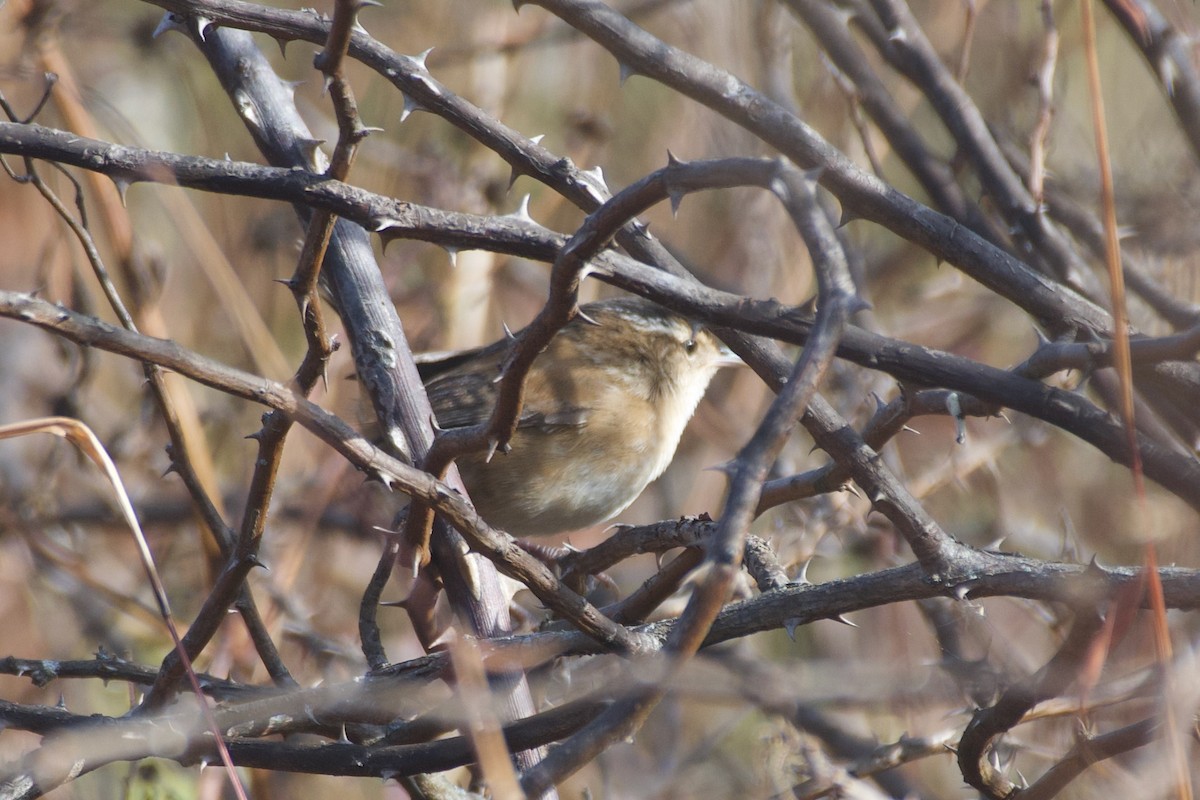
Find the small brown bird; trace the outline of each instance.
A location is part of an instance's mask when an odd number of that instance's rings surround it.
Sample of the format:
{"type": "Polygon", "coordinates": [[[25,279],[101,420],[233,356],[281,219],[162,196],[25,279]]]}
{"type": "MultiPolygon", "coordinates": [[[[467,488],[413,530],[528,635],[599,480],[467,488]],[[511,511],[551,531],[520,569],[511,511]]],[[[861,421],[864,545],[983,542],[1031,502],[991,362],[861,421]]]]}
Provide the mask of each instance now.
{"type": "MultiPolygon", "coordinates": [[[[581,314],[561,330],[537,358],[528,374],[523,412],[508,452],[498,452],[488,462],[482,454],[458,460],[459,469],[474,504],[488,523],[518,536],[541,536],[579,529],[604,521],[623,511],[671,462],[683,430],[719,366],[741,363],[697,324],[641,298],[621,298],[584,305],[581,314]]],[[[436,369],[445,370],[424,379],[439,424],[444,429],[480,424],[491,414],[497,391],[496,379],[512,340],[508,339],[423,367],[423,376],[436,369]]]]}

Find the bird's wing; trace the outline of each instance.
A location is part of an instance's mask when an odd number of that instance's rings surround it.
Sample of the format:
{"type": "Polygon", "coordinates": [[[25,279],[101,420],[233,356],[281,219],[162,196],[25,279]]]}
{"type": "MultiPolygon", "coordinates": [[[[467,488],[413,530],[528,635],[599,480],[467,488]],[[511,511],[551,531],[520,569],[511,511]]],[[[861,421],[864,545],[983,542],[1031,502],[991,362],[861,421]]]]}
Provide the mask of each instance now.
{"type": "Polygon", "coordinates": [[[414,359],[421,379],[425,384],[445,376],[452,371],[457,369],[470,360],[488,355],[496,355],[497,366],[507,347],[507,343],[502,341],[486,346],[454,351],[439,351],[414,354],[414,359]]]}
{"type": "MultiPolygon", "coordinates": [[[[474,371],[453,370],[431,380],[426,387],[439,426],[444,429],[467,427],[486,422],[495,404],[498,388],[495,378],[499,375],[498,370],[474,371]]],[[[585,407],[567,406],[556,403],[554,409],[540,408],[535,400],[528,398],[517,427],[524,429],[534,429],[545,432],[566,428],[580,428],[587,424],[590,409],[585,407]]]]}
{"type": "Polygon", "coordinates": [[[429,382],[426,387],[439,427],[446,429],[468,427],[486,421],[494,405],[496,396],[496,386],[493,382],[494,375],[451,371],[429,382]]]}
{"type": "Polygon", "coordinates": [[[535,428],[544,433],[565,428],[581,428],[587,426],[590,409],[570,407],[571,408],[561,408],[552,413],[546,413],[535,410],[525,409],[518,424],[518,428],[535,428]]]}

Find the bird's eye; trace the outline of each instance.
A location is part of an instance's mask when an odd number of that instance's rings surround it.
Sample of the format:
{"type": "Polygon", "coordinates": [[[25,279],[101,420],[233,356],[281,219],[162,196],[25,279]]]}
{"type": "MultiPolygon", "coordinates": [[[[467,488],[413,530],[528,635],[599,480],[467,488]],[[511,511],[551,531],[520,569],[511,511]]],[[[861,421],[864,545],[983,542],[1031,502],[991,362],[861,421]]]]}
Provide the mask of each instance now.
{"type": "Polygon", "coordinates": [[[689,338],[683,344],[685,350],[688,354],[692,354],[697,350],[698,345],[695,339],[689,338]]]}

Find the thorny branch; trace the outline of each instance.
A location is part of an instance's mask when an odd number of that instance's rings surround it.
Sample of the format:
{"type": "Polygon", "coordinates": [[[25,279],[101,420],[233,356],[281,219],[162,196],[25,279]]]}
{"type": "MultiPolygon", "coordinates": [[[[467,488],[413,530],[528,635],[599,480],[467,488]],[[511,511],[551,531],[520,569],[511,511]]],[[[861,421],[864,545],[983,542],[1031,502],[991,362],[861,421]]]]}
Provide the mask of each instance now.
{"type": "MultiPolygon", "coordinates": [[[[981,704],[957,745],[962,776],[988,796],[1009,796],[1017,784],[989,759],[1002,735],[1025,723],[1038,703],[1063,696],[1084,661],[1103,606],[1137,572],[1002,555],[955,540],[884,451],[906,425],[920,416],[986,417],[1013,410],[1074,435],[1120,465],[1135,460],[1118,423],[1097,403],[1052,381],[1077,370],[1103,390],[1112,363],[1111,318],[1098,304],[1091,264],[1095,220],[1044,172],[1057,95],[1052,80],[1064,61],[1047,3],[1037,126],[1028,156],[995,131],[963,84],[967,51],[978,65],[978,10],[971,6],[958,76],[903,0],[787,1],[935,208],[864,171],[803,120],[776,85],[770,98],[733,74],[653,36],[607,5],[587,0],[532,0],[614,55],[625,75],[645,76],[711,110],[783,156],[668,163],[615,194],[592,172],[501,123],[441,83],[425,58],[396,54],[355,24],[362,3],[338,0],[331,18],[228,0],[156,0],[206,55],[271,166],[142,150],[16,119],[0,124],[0,152],[26,159],[25,175],[69,223],[102,277],[98,249],[39,177],[37,160],[107,175],[126,193],[135,183],[157,183],[294,204],[307,233],[289,285],[297,301],[307,351],[288,387],[235,370],[165,340],[140,335],[124,313],[125,330],[15,291],[0,290],[0,315],[142,363],[153,380],[166,368],[234,398],[268,407],[236,540],[203,492],[192,491],[223,546],[225,562],[185,640],[192,654],[204,651],[230,607],[243,611],[278,688],[202,675],[236,763],[273,769],[398,778],[480,762],[478,741],[502,741],[515,753],[523,790],[539,796],[637,730],[665,696],[687,696],[691,676],[713,645],[906,600],[1005,596],[1054,603],[1074,613],[1072,632],[1043,670],[971,698],[981,704]],[[777,395],[726,471],[730,486],[722,514],[619,530],[602,545],[545,560],[479,519],[449,466],[457,456],[504,445],[520,413],[523,376],[539,351],[576,312],[580,283],[587,275],[648,297],[714,326],[777,395]],[[511,702],[493,721],[435,688],[455,672],[445,651],[389,666],[373,611],[400,549],[389,541],[359,623],[371,676],[353,686],[298,690],[255,608],[245,579],[256,564],[288,432],[297,422],[357,469],[412,498],[405,537],[419,559],[434,558],[405,607],[420,628],[442,586],[474,635],[492,692],[511,702]],[[549,296],[507,363],[497,404],[486,425],[433,439],[429,407],[371,249],[368,230],[385,241],[428,241],[455,252],[476,248],[550,263],[549,296]],[[516,176],[530,176],[586,214],[570,237],[522,215],[469,214],[376,194],[352,185],[351,165],[366,134],[346,70],[347,60],[358,60],[404,94],[405,112],[431,112],[504,160],[516,176]],[[814,178],[839,200],[843,222],[866,219],[945,261],[1032,318],[1049,336],[1011,370],[851,324],[866,295],[808,182],[814,178]],[[812,256],[817,285],[814,311],[707,287],[638,219],[656,204],[702,190],[763,187],[776,194],[812,256]],[[803,498],[827,502],[852,481],[909,546],[918,564],[813,585],[790,577],[796,563],[750,527],[803,498]],[[328,164],[263,57],[240,29],[323,46],[314,63],[326,81],[339,136],[328,164]],[[308,398],[334,352],[316,289],[324,281],[347,328],[360,379],[386,432],[380,449],[308,398]],[[628,659],[600,690],[576,693],[560,707],[536,713],[522,675],[548,672],[554,660],[616,652],[628,659]],[[832,400],[837,370],[848,364],[893,377],[903,391],[862,423],[832,400]],[[623,597],[600,608],[581,594],[588,580],[640,553],[677,549],[684,550],[623,597]],[[528,588],[559,618],[537,633],[514,636],[490,566],[528,588]],[[898,103],[897,78],[904,78],[929,104],[964,156],[958,164],[936,156],[927,134],[898,103]],[[829,459],[821,467],[780,473],[781,455],[797,422],[829,459]],[[689,591],[683,611],[644,624],[681,587],[689,591]],[[260,739],[278,733],[312,733],[328,741],[312,746],[260,739]],[[754,578],[760,594],[729,603],[744,569],[754,578]],[[984,188],[983,199],[964,190],[963,169],[984,188]],[[777,344],[803,347],[793,363],[777,344]]],[[[0,671],[44,682],[71,677],[121,681],[150,689],[140,715],[123,720],[4,702],[0,719],[46,738],[8,777],[7,794],[30,797],[107,762],[159,755],[190,765],[212,758],[212,742],[169,706],[179,672],[168,658],[160,672],[101,654],[93,662],[0,659],[0,671]]],[[[1175,334],[1135,333],[1130,346],[1144,406],[1168,424],[1146,424],[1134,446],[1149,476],[1194,509],[1200,508],[1200,468],[1188,437],[1200,428],[1197,307],[1170,294],[1130,256],[1131,284],[1175,334]]],[[[1124,0],[1107,4],[1156,73],[1194,149],[1200,83],[1179,35],[1148,1],[1124,0]]],[[[1162,727],[1152,716],[1082,740],[1019,796],[1052,797],[1096,760],[1152,743],[1162,727]]],[[[1191,569],[1160,570],[1168,607],[1191,611],[1200,605],[1200,579],[1191,569]]],[[[740,693],[804,726],[800,707],[770,703],[747,684],[740,693]]],[[[811,718],[827,743],[838,739],[837,723],[811,718]]],[[[836,791],[837,784],[815,781],[805,791],[836,791]]]]}

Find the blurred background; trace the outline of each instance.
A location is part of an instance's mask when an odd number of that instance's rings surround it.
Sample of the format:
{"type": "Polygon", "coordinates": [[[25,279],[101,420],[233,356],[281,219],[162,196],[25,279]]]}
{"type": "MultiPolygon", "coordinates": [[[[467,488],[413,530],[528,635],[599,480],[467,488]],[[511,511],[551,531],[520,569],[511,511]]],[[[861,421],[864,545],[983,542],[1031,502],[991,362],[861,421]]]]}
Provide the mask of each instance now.
{"type": "MultiPolygon", "coordinates": [[[[751,637],[696,666],[696,677],[656,713],[634,743],[613,748],[563,790],[569,797],[765,797],[786,793],[818,762],[814,734],[746,694],[749,663],[784,702],[803,702],[868,742],[961,731],[971,702],[968,683],[987,701],[995,683],[1039,669],[1061,640],[1051,611],[1031,601],[995,599],[950,608],[978,667],[966,683],[942,670],[935,611],[903,603],[851,615],[857,629],[829,622],[751,637]]],[[[362,17],[368,32],[400,53],[431,51],[426,65],[438,80],[505,124],[587,169],[599,166],[614,191],[666,163],[667,150],[685,159],[774,153],[753,135],[647,78],[621,80],[617,64],[602,49],[538,7],[515,12],[508,0],[449,0],[439,3],[388,2],[362,17]]],[[[1085,443],[1038,421],[1010,415],[968,420],[966,443],[956,445],[953,419],[921,418],[884,448],[884,459],[945,529],[966,542],[1053,560],[1140,564],[1144,535],[1154,538],[1162,563],[1197,564],[1196,514],[1152,484],[1145,519],[1139,522],[1130,474],[1085,443]]],[[[100,649],[155,666],[168,648],[128,532],[118,522],[101,477],[60,440],[35,437],[0,442],[0,656],[85,660],[100,649]]],[[[242,369],[286,381],[303,355],[304,341],[293,299],[278,282],[294,270],[302,230],[287,205],[141,183],[127,193],[128,230],[112,222],[113,184],[71,171],[82,186],[93,230],[110,258],[128,235],[144,255],[142,274],[117,278],[161,323],[155,334],[242,369]]],[[[198,51],[178,33],[151,38],[162,11],[139,2],[10,2],[0,10],[0,90],[21,115],[36,106],[50,69],[61,81],[36,121],[122,144],[252,162],[262,160],[198,51]]],[[[357,635],[358,603],[397,503],[298,428],[285,455],[254,588],[290,668],[303,685],[351,679],[365,670],[357,635]]],[[[0,423],[65,412],[86,421],[111,451],[136,502],[180,621],[188,621],[211,583],[208,543],[178,479],[166,474],[165,436],[137,366],[110,354],[82,350],[15,321],[0,321],[0,423]]],[[[651,32],[759,87],[783,87],[803,120],[864,168],[928,203],[799,21],[776,2],[659,1],[614,4],[651,32]]],[[[1121,225],[1152,277],[1180,300],[1197,304],[1197,165],[1159,84],[1126,35],[1101,9],[1099,45],[1121,225]]],[[[432,114],[416,112],[402,122],[403,97],[378,75],[352,64],[350,73],[365,124],[382,127],[361,149],[351,182],[413,203],[480,214],[509,214],[528,193],[532,218],[557,231],[572,232],[583,214],[553,191],[523,176],[509,189],[509,168],[498,156],[432,114]]],[[[877,225],[855,220],[841,229],[859,265],[875,331],[1005,368],[1020,362],[1037,346],[1033,321],[1021,310],[877,225]]],[[[547,265],[484,252],[448,253],[425,243],[397,241],[378,257],[414,350],[447,350],[487,343],[530,320],[546,297],[547,265]]],[[[707,284],[750,296],[801,305],[815,294],[806,249],[774,197],[749,189],[687,196],[676,216],[663,206],[646,215],[652,229],[707,284]]],[[[964,85],[998,137],[1026,150],[1040,102],[1033,78],[1046,39],[1037,3],[931,0],[910,5],[945,62],[965,69],[964,85]]],[[[750,371],[726,372],[713,383],[670,468],[617,522],[640,523],[721,510],[726,479],[711,468],[732,458],[753,432],[771,398],[750,371]]],[[[912,554],[862,498],[843,492],[773,508],[753,529],[771,541],[790,571],[819,582],[910,561],[912,554]]],[[[112,320],[76,240],[34,189],[0,177],[0,289],[30,292],[112,320]]],[[[1047,163],[1050,184],[1095,213],[1099,189],[1076,2],[1051,3],[1061,37],[1047,163]]],[[[234,522],[244,501],[261,409],[183,381],[206,445],[203,473],[234,522]]],[[[53,797],[197,797],[217,794],[222,778],[157,762],[107,767],[56,792],[53,797]]],[[[126,686],[0,676],[0,698],[119,715],[131,702],[126,686]]],[[[333,141],[337,129],[311,60],[317,46],[259,37],[316,134],[333,141]]],[[[979,199],[979,186],[921,93],[878,62],[875,66],[935,155],[954,166],[968,197],[979,199]]],[[[891,377],[840,364],[827,382],[827,397],[857,426],[899,391],[891,377]]],[[[276,774],[255,776],[260,796],[403,796],[395,783],[276,774]]],[[[1027,775],[1038,775],[1071,745],[1076,722],[1068,715],[1021,728],[1007,745],[1027,775]]],[[[241,626],[230,623],[196,666],[251,683],[266,679],[241,626]]],[[[972,797],[948,752],[903,767],[903,784],[925,798],[972,797]]],[[[341,350],[313,399],[357,424],[363,418],[348,348],[341,350]]],[[[1154,756],[1137,754],[1087,773],[1061,796],[1159,796],[1112,791],[1154,756]]],[[[1154,661],[1149,630],[1135,629],[1113,657],[1107,676],[1136,682],[1154,661]]],[[[388,654],[396,663],[422,653],[401,610],[382,611],[388,654]]],[[[781,476],[826,463],[805,435],[796,434],[775,470],[781,476]]],[[[1189,38],[1200,30],[1200,13],[1191,1],[1163,0],[1159,8],[1189,38]]],[[[654,573],[655,559],[646,555],[609,572],[624,593],[654,573]]],[[[34,748],[37,736],[0,731],[0,759],[34,748]]],[[[1166,334],[1168,326],[1135,301],[1132,321],[1147,333],[1166,334]]],[[[63,175],[43,167],[45,178],[70,206],[74,189],[63,175]]],[[[1182,649],[1196,641],[1196,618],[1174,621],[1182,649]]],[[[604,539],[599,528],[568,537],[579,548],[604,539]]],[[[589,300],[614,293],[594,280],[584,286],[589,300]]],[[[531,597],[517,595],[535,623],[543,614],[531,597]]],[[[396,579],[384,599],[403,597],[404,581],[396,579]]],[[[1073,388],[1078,374],[1052,379],[1073,388]]]]}

